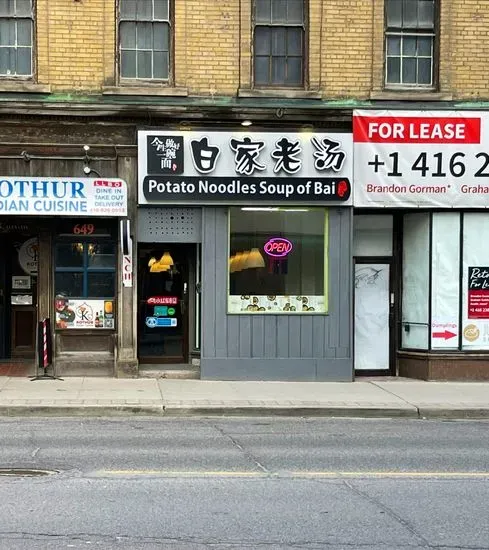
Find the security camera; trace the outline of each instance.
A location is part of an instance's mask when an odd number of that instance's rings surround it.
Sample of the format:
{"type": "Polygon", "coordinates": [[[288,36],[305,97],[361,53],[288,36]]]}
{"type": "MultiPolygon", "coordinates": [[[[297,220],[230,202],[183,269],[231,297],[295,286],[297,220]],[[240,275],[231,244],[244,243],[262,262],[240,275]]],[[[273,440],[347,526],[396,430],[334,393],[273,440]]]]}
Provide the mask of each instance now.
{"type": "Polygon", "coordinates": [[[83,170],[86,175],[89,175],[91,173],[91,169],[88,165],[84,166],[83,170]]]}
{"type": "Polygon", "coordinates": [[[90,146],[88,145],[84,145],[83,148],[85,152],[88,152],[90,150],[90,146]]]}

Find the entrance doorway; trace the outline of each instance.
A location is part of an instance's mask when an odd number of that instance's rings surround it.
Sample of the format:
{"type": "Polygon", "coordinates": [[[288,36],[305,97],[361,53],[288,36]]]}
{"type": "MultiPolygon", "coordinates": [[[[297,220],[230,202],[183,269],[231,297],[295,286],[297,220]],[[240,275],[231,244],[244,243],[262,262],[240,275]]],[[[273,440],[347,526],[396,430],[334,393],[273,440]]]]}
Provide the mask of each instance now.
{"type": "Polygon", "coordinates": [[[30,364],[35,356],[37,313],[37,286],[38,238],[17,233],[5,233],[0,235],[0,361],[4,363],[14,360],[22,361],[27,359],[30,364]]]}
{"type": "Polygon", "coordinates": [[[394,311],[391,261],[380,259],[367,260],[362,258],[355,261],[354,297],[354,362],[355,374],[395,374],[393,366],[393,345],[392,341],[394,320],[393,315],[394,311]]]}
{"type": "Polygon", "coordinates": [[[138,355],[140,364],[173,364],[189,362],[189,306],[190,286],[195,279],[191,272],[194,268],[195,245],[185,244],[157,244],[139,244],[138,283],[138,355]]]}

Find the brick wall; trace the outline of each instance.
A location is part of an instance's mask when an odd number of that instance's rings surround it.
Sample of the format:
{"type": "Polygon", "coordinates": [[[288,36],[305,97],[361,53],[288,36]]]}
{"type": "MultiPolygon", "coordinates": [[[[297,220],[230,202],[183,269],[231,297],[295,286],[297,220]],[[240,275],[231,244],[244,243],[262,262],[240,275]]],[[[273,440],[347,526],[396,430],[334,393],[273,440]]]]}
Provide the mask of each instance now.
{"type": "MultiPolygon", "coordinates": [[[[371,92],[383,92],[384,51],[383,26],[384,0],[309,0],[308,89],[321,92],[323,99],[368,98],[371,92]]],[[[251,51],[251,0],[174,0],[174,64],[172,86],[187,88],[190,95],[236,95],[239,89],[250,89],[252,68],[251,51]]],[[[54,92],[100,91],[103,86],[116,86],[116,4],[114,0],[37,0],[37,79],[40,84],[50,84],[54,92]]],[[[455,99],[488,99],[487,68],[489,57],[489,13],[481,0],[441,0],[440,32],[440,92],[451,93],[455,99]]]]}

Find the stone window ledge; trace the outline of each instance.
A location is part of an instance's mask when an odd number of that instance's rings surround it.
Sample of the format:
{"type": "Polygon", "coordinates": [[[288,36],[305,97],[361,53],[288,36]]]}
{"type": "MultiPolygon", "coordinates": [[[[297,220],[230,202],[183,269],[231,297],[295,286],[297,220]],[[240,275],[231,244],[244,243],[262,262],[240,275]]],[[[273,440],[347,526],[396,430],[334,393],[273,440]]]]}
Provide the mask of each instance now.
{"type": "Polygon", "coordinates": [[[147,86],[110,86],[102,88],[102,93],[105,95],[120,95],[153,96],[184,97],[188,97],[188,89],[180,87],[147,86]]]}
{"type": "Polygon", "coordinates": [[[370,100],[415,101],[450,101],[453,99],[453,95],[449,93],[437,92],[425,90],[384,90],[382,91],[372,91],[370,94],[370,100]]]}
{"type": "Polygon", "coordinates": [[[315,91],[295,89],[287,89],[279,88],[281,89],[264,88],[262,89],[238,89],[238,97],[245,98],[273,98],[296,99],[322,99],[322,95],[320,91],[315,91]]]}
{"type": "Polygon", "coordinates": [[[2,81],[0,78],[0,92],[32,93],[40,93],[47,94],[51,93],[51,86],[49,85],[39,84],[27,81],[2,81]]]}

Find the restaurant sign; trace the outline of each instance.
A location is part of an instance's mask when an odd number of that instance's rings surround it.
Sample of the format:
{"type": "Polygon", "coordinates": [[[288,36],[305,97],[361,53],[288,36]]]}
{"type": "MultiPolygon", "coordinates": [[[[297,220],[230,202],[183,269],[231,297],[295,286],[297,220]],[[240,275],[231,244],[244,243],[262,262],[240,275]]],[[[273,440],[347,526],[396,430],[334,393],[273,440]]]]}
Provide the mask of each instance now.
{"type": "Polygon", "coordinates": [[[285,202],[315,203],[330,202],[341,204],[351,204],[351,186],[353,165],[352,150],[352,137],[350,133],[321,133],[223,132],[215,131],[203,132],[139,131],[138,136],[139,204],[155,204],[168,203],[189,204],[193,203],[204,204],[276,203],[285,202]]]}
{"type": "Polygon", "coordinates": [[[489,208],[489,113],[482,112],[428,111],[360,111],[354,111],[353,121],[355,194],[353,206],[364,207],[434,207],[457,208],[464,207],[489,208]]]}
{"type": "Polygon", "coordinates": [[[76,216],[127,216],[127,187],[125,181],[115,178],[62,178],[19,176],[0,176],[0,215],[76,216]]]}

